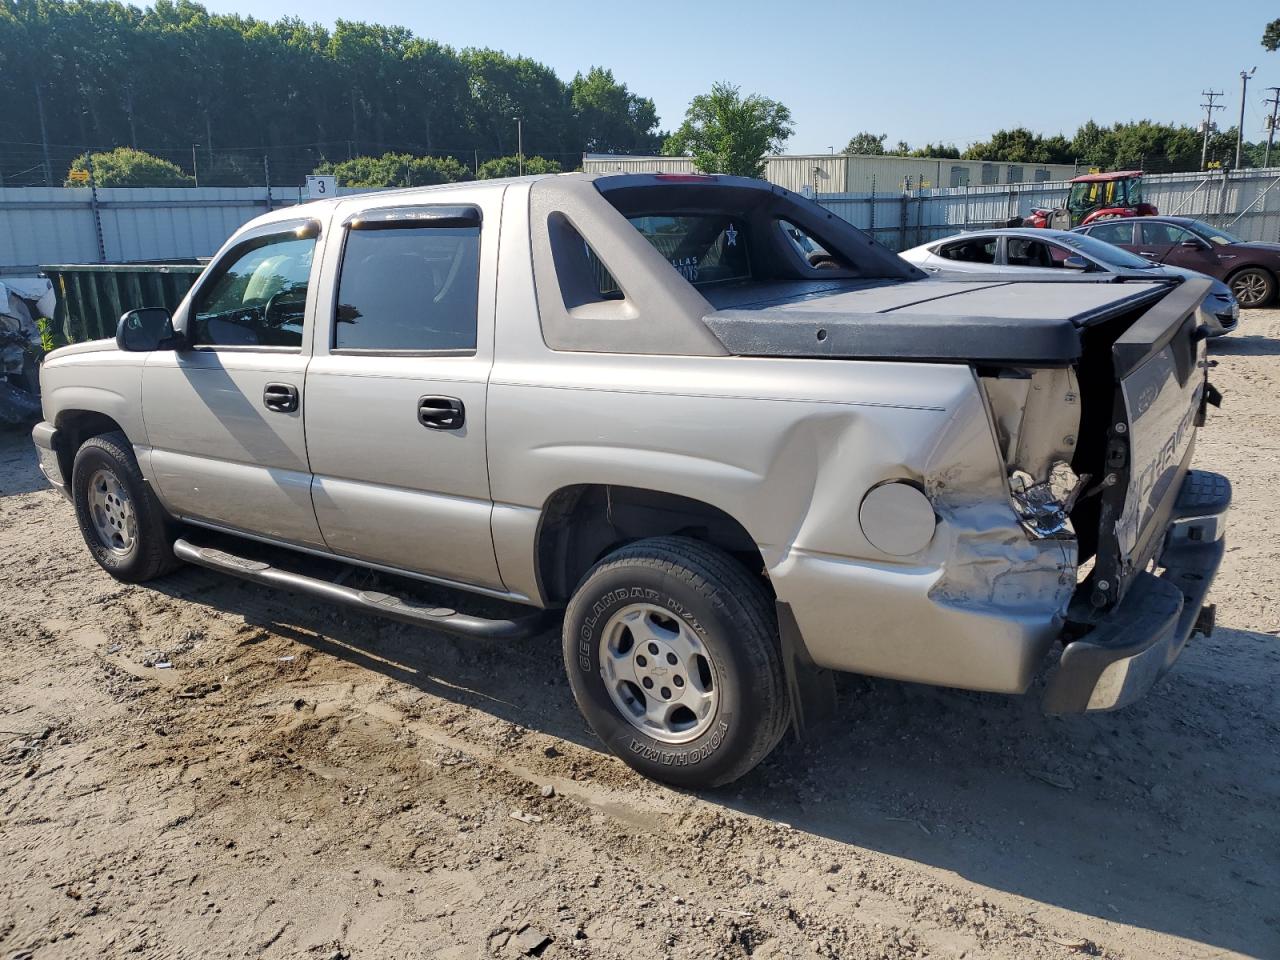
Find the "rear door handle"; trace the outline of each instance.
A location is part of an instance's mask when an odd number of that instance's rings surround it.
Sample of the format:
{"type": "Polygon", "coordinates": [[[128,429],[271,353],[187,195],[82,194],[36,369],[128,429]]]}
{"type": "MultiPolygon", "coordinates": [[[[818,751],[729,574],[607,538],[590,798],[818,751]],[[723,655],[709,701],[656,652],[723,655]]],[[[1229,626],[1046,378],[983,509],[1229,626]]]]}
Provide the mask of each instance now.
{"type": "Polygon", "coordinates": [[[263,403],[270,410],[278,412],[297,412],[299,404],[299,395],[297,387],[291,384],[272,382],[265,385],[263,395],[263,403]]]}
{"type": "Polygon", "coordinates": [[[459,398],[444,396],[424,396],[419,398],[417,412],[419,423],[426,427],[439,430],[458,430],[465,424],[465,406],[459,398]]]}
{"type": "Polygon", "coordinates": [[[1158,254],[1154,251],[1139,251],[1139,255],[1145,257],[1154,257],[1158,254]]]}

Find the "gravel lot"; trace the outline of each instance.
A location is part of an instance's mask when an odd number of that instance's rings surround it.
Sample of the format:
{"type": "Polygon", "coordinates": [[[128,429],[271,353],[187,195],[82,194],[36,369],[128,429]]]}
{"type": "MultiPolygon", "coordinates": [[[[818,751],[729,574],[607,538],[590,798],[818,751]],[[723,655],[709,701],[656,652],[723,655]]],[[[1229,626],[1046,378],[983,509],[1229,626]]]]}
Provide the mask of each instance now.
{"type": "Polygon", "coordinates": [[[145,588],[116,584],[89,561],[68,506],[40,478],[25,434],[0,434],[0,957],[566,957],[1133,958],[1280,957],[1280,569],[1275,492],[1280,483],[1280,311],[1254,311],[1215,353],[1226,404],[1202,434],[1196,463],[1229,474],[1237,486],[1226,561],[1215,589],[1219,632],[1195,642],[1147,700],[1119,714],[1048,720],[1035,702],[844,677],[838,719],[803,746],[788,743],[750,777],[726,790],[694,796],[641,780],[599,749],[571,702],[554,635],[504,646],[439,637],[188,569],[145,588]]]}

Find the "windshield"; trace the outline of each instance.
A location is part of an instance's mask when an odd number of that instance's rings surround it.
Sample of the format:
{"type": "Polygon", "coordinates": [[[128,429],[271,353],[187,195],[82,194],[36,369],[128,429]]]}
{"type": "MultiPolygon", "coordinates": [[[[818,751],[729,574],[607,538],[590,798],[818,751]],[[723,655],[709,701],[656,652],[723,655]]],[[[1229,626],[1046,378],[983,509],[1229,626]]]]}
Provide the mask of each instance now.
{"type": "Polygon", "coordinates": [[[1204,238],[1218,245],[1226,245],[1243,242],[1238,238],[1223,230],[1198,221],[1193,221],[1190,225],[1194,231],[1204,238]]]}
{"type": "Polygon", "coordinates": [[[1084,234],[1071,234],[1057,238],[1062,243],[1077,250],[1081,253],[1110,267],[1121,269],[1148,269],[1156,266],[1149,261],[1113,245],[1084,234]]]}
{"type": "Polygon", "coordinates": [[[1097,208],[1135,206],[1143,202],[1142,191],[1142,180],[1134,179],[1082,182],[1072,184],[1067,205],[1070,211],[1083,213],[1097,208]]]}

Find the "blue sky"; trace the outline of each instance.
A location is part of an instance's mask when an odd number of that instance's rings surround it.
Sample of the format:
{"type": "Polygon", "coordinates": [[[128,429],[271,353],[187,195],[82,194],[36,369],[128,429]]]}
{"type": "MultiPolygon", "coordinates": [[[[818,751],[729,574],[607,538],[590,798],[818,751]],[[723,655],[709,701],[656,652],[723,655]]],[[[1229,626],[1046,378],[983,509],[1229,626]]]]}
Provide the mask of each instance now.
{"type": "Polygon", "coordinates": [[[1259,43],[1266,22],[1280,16],[1275,0],[1056,3],[915,2],[754,2],[606,0],[545,3],[490,0],[440,3],[399,0],[205,0],[209,9],[273,19],[288,15],[331,25],[339,17],[398,25],[456,47],[490,47],[529,56],[551,66],[565,80],[597,63],[608,67],[634,91],[655,99],[664,129],[678,126],[690,98],[722,78],[781,101],[791,108],[796,128],[786,152],[825,152],[864,128],[915,144],[941,139],[963,145],[1002,127],[1025,125],[1042,132],[1071,134],[1088,118],[1103,123],[1142,118],[1194,124],[1201,118],[1202,89],[1225,91],[1215,119],[1225,129],[1239,116],[1240,70],[1258,66],[1246,103],[1245,135],[1263,139],[1266,86],[1280,86],[1280,53],[1266,53],[1259,43]]]}

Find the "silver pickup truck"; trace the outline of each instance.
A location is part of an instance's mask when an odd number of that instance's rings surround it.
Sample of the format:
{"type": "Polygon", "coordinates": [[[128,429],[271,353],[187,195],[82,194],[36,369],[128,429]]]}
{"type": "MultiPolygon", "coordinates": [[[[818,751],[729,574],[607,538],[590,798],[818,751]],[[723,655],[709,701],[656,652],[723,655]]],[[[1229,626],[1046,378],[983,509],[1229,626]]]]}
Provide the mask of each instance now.
{"type": "Polygon", "coordinates": [[[33,431],[43,473],[70,498],[91,554],[116,579],[145,582],[184,561],[428,627],[503,643],[544,632],[560,616],[567,677],[586,719],[612,751],[646,775],[689,787],[725,784],[756,766],[793,724],[802,730],[830,709],[834,670],[1008,694],[1023,693],[1046,666],[1045,709],[1059,713],[1118,708],[1141,696],[1173,662],[1194,630],[1213,627],[1205,597],[1222,555],[1229,482],[1189,467],[1197,428],[1218,396],[1207,380],[1205,282],[1116,277],[1047,283],[931,279],[822,207],[776,186],[733,177],[570,175],[358,195],[274,212],[232,235],[175,313],[143,308],[122,316],[116,340],[77,344],[51,353],[41,369],[44,421],[33,431]],[[526,612],[495,619],[415,601],[411,577],[504,599],[526,612]],[[377,571],[375,591],[316,575],[335,560],[377,571]]]}

